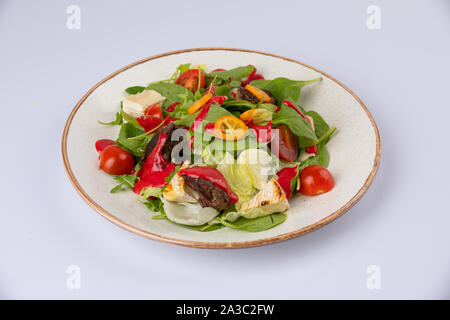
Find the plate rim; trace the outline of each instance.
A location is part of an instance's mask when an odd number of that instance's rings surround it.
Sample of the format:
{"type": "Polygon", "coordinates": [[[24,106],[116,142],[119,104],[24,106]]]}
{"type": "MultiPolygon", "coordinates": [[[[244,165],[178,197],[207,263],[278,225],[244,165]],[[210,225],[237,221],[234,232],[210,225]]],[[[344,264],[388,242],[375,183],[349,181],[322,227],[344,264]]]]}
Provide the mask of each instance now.
{"type": "Polygon", "coordinates": [[[113,223],[131,232],[150,239],[172,244],[188,247],[201,248],[240,248],[260,246],[279,242],[298,237],[318,229],[340,217],[356,204],[367,191],[374,179],[379,167],[381,153],[380,134],[374,119],[372,115],[361,99],[342,83],[326,73],[299,61],[293,59],[270,53],[255,50],[223,47],[206,47],[204,48],[194,48],[171,51],[151,56],[132,63],[112,73],[93,86],[77,103],[71,112],[67,120],[62,134],[61,149],[64,167],[70,181],[73,186],[85,202],[102,216],[113,223]],[[79,184],[74,174],[70,165],[67,153],[67,138],[71,123],[77,111],[88,97],[100,86],[104,83],[122,72],[140,64],[163,57],[182,53],[200,51],[221,51],[233,51],[253,53],[269,56],[284,60],[298,64],[315,71],[319,73],[333,81],[352,95],[366,113],[374,130],[376,138],[376,152],[372,169],[364,184],[360,189],[350,200],[337,210],[315,223],[297,230],[267,238],[255,240],[238,242],[207,242],[187,240],[172,238],[149,232],[129,224],[111,214],[94,201],[79,184]]]}

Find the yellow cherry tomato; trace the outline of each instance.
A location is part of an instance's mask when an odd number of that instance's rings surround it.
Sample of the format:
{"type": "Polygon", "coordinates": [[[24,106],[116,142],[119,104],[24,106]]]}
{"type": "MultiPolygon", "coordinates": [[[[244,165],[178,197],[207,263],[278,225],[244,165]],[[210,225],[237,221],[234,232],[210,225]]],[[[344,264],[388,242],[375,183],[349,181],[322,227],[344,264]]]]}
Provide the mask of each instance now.
{"type": "Polygon", "coordinates": [[[234,116],[223,116],[216,121],[214,127],[214,135],[219,138],[223,140],[237,140],[243,137],[247,133],[248,128],[243,121],[238,118],[234,116]]]}

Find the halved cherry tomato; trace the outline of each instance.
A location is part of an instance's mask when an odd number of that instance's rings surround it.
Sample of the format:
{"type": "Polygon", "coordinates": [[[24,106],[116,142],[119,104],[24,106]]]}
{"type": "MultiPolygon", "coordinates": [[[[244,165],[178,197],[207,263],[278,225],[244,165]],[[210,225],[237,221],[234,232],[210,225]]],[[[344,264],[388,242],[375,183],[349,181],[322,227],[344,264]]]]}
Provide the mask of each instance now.
{"type": "Polygon", "coordinates": [[[275,128],[278,129],[278,133],[272,141],[270,146],[272,153],[275,153],[280,159],[291,162],[295,161],[297,159],[299,152],[299,147],[297,138],[291,130],[286,125],[282,125],[275,128]]]}
{"type": "Polygon", "coordinates": [[[312,165],[305,168],[301,171],[299,176],[300,180],[300,188],[299,192],[303,194],[312,196],[328,192],[333,188],[335,183],[333,177],[329,171],[325,168],[319,165],[312,165]]]}
{"type": "Polygon", "coordinates": [[[117,175],[129,174],[133,171],[134,167],[134,159],[132,155],[118,146],[116,145],[110,145],[103,150],[100,155],[100,168],[108,174],[117,175]]]}
{"type": "Polygon", "coordinates": [[[243,137],[247,133],[248,128],[243,121],[238,118],[234,116],[223,116],[216,121],[214,125],[214,135],[219,138],[225,140],[237,140],[243,137]]]}
{"type": "Polygon", "coordinates": [[[205,78],[203,72],[198,69],[191,69],[182,73],[176,81],[175,83],[181,85],[195,93],[196,89],[197,90],[199,83],[199,74],[200,76],[200,88],[204,88],[205,84],[205,78]]]}
{"type": "Polygon", "coordinates": [[[163,120],[158,117],[152,116],[144,116],[136,118],[136,120],[144,129],[147,132],[151,130],[160,125],[163,120]]]}
{"type": "Polygon", "coordinates": [[[157,103],[150,106],[146,109],[144,114],[147,116],[152,116],[157,118],[161,120],[163,119],[163,116],[161,107],[160,103],[157,103]]]}
{"type": "Polygon", "coordinates": [[[95,147],[98,152],[102,152],[105,148],[111,145],[115,145],[116,144],[115,141],[108,139],[101,139],[97,141],[96,140],[95,147]]]}

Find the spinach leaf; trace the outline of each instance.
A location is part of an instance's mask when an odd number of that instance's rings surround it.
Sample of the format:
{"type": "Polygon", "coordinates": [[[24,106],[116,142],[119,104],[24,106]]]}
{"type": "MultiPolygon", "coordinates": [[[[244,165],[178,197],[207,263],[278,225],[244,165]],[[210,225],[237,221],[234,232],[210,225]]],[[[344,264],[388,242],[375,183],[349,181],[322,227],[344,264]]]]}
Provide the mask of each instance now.
{"type": "Polygon", "coordinates": [[[193,114],[189,115],[188,115],[178,120],[174,121],[174,124],[178,126],[185,126],[190,127],[193,123],[195,119],[198,115],[201,112],[199,111],[198,111],[193,114]]]}
{"type": "MultiPolygon", "coordinates": [[[[329,126],[317,112],[313,111],[309,111],[307,112],[305,111],[304,113],[312,118],[314,122],[315,133],[318,138],[319,138],[323,135],[329,130],[329,126]]],[[[298,140],[299,146],[300,148],[304,148],[312,146],[319,142],[311,140],[310,138],[300,137],[298,140]]]]}
{"type": "Polygon", "coordinates": [[[152,135],[143,135],[146,132],[142,129],[140,129],[130,123],[123,124],[119,133],[119,136],[116,142],[120,147],[129,152],[133,155],[137,157],[143,157],[145,149],[147,145],[151,139],[152,135]],[[128,139],[133,137],[142,136],[142,137],[135,139],[128,139]]]}
{"type": "Polygon", "coordinates": [[[140,86],[135,86],[131,87],[127,88],[126,87],[125,92],[131,95],[133,95],[141,92],[145,90],[147,88],[140,86]]]}
{"type": "Polygon", "coordinates": [[[223,104],[224,107],[233,106],[240,106],[248,108],[246,109],[251,109],[256,108],[256,105],[248,101],[244,100],[226,100],[223,104]]]}
{"type": "Polygon", "coordinates": [[[301,81],[291,80],[283,77],[279,77],[272,80],[255,80],[251,82],[252,86],[269,91],[275,98],[278,104],[281,104],[283,100],[288,100],[294,103],[297,103],[300,97],[301,89],[307,85],[321,80],[321,77],[307,81],[301,81]]]}
{"type": "Polygon", "coordinates": [[[213,78],[216,77],[224,81],[229,81],[232,77],[233,79],[234,80],[239,81],[251,74],[254,70],[254,66],[248,65],[249,66],[245,66],[239,67],[224,71],[218,71],[209,73],[208,76],[213,78]]]}
{"type": "Polygon", "coordinates": [[[176,84],[170,83],[152,83],[147,86],[145,90],[155,90],[167,99],[162,104],[163,109],[176,102],[183,102],[185,99],[186,94],[187,96],[187,100],[193,100],[194,97],[192,92],[182,86],[176,84]]]}
{"type": "Polygon", "coordinates": [[[226,226],[235,229],[239,229],[252,232],[258,232],[267,230],[272,228],[280,224],[286,220],[286,213],[274,213],[272,214],[252,219],[248,219],[243,217],[238,218],[235,222],[225,221],[224,219],[220,219],[221,223],[226,226]]]}
{"type": "Polygon", "coordinates": [[[226,84],[220,86],[218,86],[214,92],[214,96],[225,96],[230,97],[230,93],[232,89],[232,87],[226,84]]]}
{"type": "Polygon", "coordinates": [[[307,121],[301,116],[293,109],[283,104],[281,104],[279,111],[273,114],[273,127],[281,125],[285,125],[289,127],[296,136],[301,137],[305,137],[317,141],[317,137],[307,121]]]}
{"type": "Polygon", "coordinates": [[[330,128],[328,124],[325,121],[317,112],[313,111],[309,111],[305,113],[307,114],[307,115],[313,118],[315,130],[315,133],[318,138],[322,137],[323,135],[327,133],[330,128]]]}
{"type": "Polygon", "coordinates": [[[225,109],[220,106],[216,105],[217,104],[212,104],[205,118],[206,121],[209,122],[215,122],[220,118],[224,116],[228,116],[232,114],[225,109]]]}

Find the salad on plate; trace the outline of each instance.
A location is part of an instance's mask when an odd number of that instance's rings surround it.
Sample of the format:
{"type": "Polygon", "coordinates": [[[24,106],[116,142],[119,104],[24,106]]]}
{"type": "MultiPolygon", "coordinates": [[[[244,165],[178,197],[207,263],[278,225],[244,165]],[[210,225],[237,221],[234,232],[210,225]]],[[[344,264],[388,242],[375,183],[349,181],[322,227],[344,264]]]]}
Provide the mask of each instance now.
{"type": "Polygon", "coordinates": [[[252,232],[268,230],[284,222],[291,198],[302,196],[313,196],[328,192],[334,187],[334,178],[328,170],[329,155],[326,146],[336,129],[330,126],[316,111],[304,109],[298,102],[303,87],[319,82],[321,78],[303,81],[279,77],[268,81],[253,65],[242,66],[231,69],[216,69],[208,72],[205,65],[192,66],[188,63],[179,66],[170,78],[150,83],[146,86],[134,86],[127,88],[114,121],[99,124],[120,126],[120,131],[116,140],[100,139],[94,144],[99,154],[99,168],[111,176],[118,183],[110,192],[132,191],[149,210],[155,213],[153,218],[166,220],[184,227],[203,232],[216,230],[226,227],[252,232]]]}

